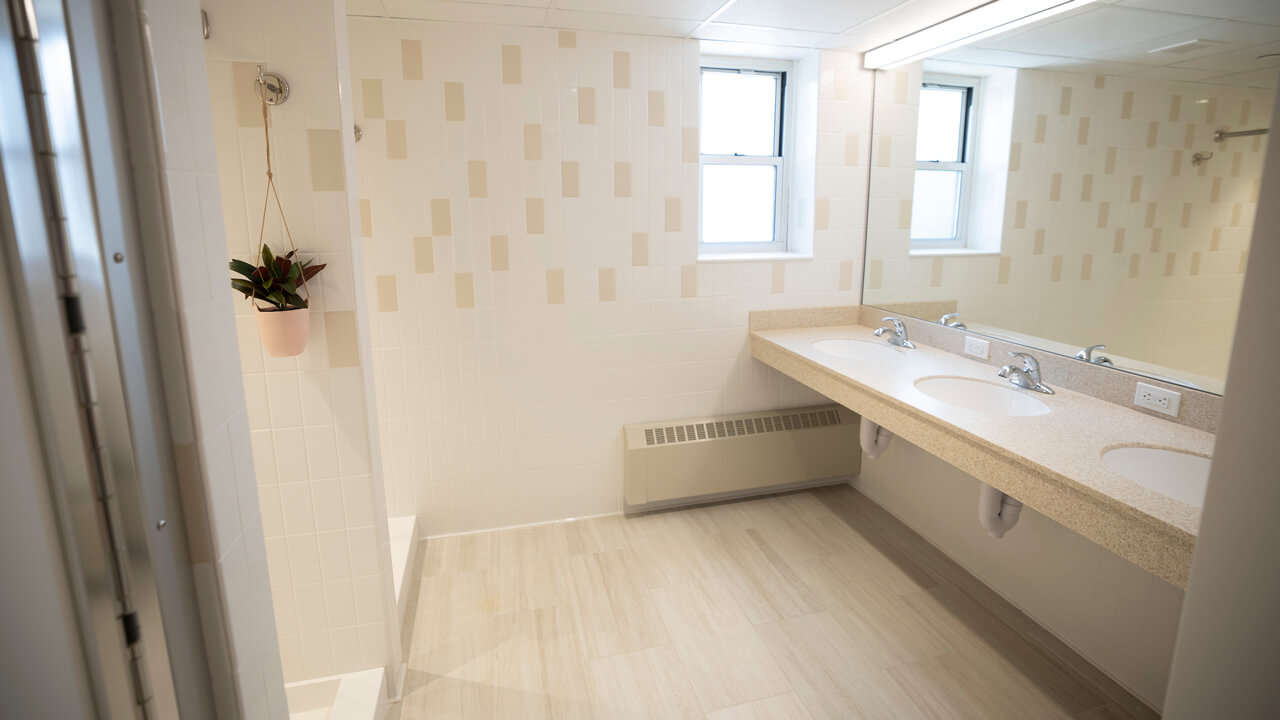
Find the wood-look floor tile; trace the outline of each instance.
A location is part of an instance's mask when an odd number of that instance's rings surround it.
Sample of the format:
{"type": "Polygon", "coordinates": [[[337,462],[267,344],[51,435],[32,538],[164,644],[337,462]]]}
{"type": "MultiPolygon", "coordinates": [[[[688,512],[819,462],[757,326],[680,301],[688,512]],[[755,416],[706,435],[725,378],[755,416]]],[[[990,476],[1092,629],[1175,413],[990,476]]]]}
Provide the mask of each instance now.
{"type": "Polygon", "coordinates": [[[677,653],[704,711],[712,711],[792,691],[791,685],[734,599],[733,592],[724,581],[710,580],[658,588],[651,591],[677,653]]]}
{"type": "Polygon", "coordinates": [[[796,573],[755,529],[715,536],[709,539],[717,551],[712,559],[717,565],[715,576],[725,580],[734,588],[735,596],[750,621],[754,624],[772,622],[782,618],[801,616],[822,610],[822,606],[796,573]]]}
{"type": "Polygon", "coordinates": [[[797,695],[790,693],[707,713],[706,720],[812,720],[812,716],[807,711],[797,695]]]}
{"type": "Polygon", "coordinates": [[[626,533],[622,525],[628,521],[620,514],[558,523],[554,526],[559,534],[566,553],[571,556],[583,555],[598,552],[628,548],[626,533]]]}
{"type": "Polygon", "coordinates": [[[634,551],[627,549],[599,553],[571,558],[568,576],[573,596],[572,608],[582,629],[585,649],[589,657],[603,657],[667,644],[669,640],[665,627],[648,593],[649,588],[661,585],[659,573],[638,557],[634,551]]]}
{"type": "Polygon", "coordinates": [[[595,659],[589,663],[588,672],[594,705],[595,717],[613,720],[701,720],[704,716],[674,651],[669,645],[595,659]]]}

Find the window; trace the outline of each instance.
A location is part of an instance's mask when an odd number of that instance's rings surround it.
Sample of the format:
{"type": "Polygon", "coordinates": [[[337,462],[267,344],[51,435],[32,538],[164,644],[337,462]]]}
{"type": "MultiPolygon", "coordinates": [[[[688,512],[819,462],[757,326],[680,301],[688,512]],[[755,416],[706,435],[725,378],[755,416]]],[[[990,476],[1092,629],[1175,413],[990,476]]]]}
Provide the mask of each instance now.
{"type": "Polygon", "coordinates": [[[726,65],[701,69],[700,166],[700,253],[786,252],[784,137],[786,71],[759,67],[730,67],[726,65]]]}
{"type": "Polygon", "coordinates": [[[977,102],[981,86],[979,78],[927,75],[920,93],[910,237],[912,250],[966,248],[969,201],[975,181],[974,175],[977,102]]]}

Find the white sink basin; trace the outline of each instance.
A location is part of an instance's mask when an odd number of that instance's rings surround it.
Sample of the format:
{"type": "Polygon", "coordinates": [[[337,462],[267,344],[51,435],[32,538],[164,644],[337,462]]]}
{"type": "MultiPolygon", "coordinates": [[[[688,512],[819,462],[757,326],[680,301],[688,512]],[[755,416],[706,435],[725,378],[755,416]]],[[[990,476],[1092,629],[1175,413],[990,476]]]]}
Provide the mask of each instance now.
{"type": "Polygon", "coordinates": [[[817,351],[840,358],[868,362],[896,360],[901,359],[902,352],[883,342],[874,342],[857,339],[837,338],[817,341],[813,343],[813,348],[817,351]]]}
{"type": "Polygon", "coordinates": [[[1051,407],[1029,391],[982,380],[957,377],[934,376],[919,379],[914,384],[921,392],[938,401],[961,408],[996,416],[1034,416],[1047,414],[1051,407]]]}
{"type": "Polygon", "coordinates": [[[1166,496],[1196,507],[1202,507],[1207,486],[1211,462],[1210,458],[1170,449],[1146,447],[1119,447],[1104,452],[1103,459],[1107,467],[1142,486],[1166,496]]]}

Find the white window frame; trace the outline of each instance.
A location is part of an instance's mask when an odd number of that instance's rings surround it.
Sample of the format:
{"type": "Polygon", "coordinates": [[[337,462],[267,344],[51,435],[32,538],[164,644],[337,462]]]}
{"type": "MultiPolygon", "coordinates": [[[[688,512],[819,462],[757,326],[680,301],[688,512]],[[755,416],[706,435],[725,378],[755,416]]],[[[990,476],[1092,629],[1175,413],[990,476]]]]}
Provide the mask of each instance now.
{"type": "MultiPolygon", "coordinates": [[[[787,229],[788,190],[789,182],[787,157],[792,145],[792,123],[791,103],[786,85],[791,66],[790,62],[756,58],[707,57],[703,56],[699,73],[700,84],[703,72],[717,72],[773,75],[778,77],[775,104],[775,120],[774,155],[762,156],[703,154],[699,146],[699,169],[698,174],[699,196],[698,252],[701,257],[709,256],[766,253],[779,254],[788,252],[787,229]],[[708,165],[761,165],[775,167],[775,200],[773,242],[711,243],[703,242],[703,169],[708,165]]],[[[699,98],[699,117],[701,117],[701,92],[699,98]]]]}
{"type": "Polygon", "coordinates": [[[965,113],[961,130],[961,162],[915,161],[916,171],[958,171],[960,175],[960,197],[958,198],[954,237],[937,239],[918,239],[910,236],[909,242],[911,251],[930,250],[951,250],[968,248],[970,200],[976,179],[975,167],[978,151],[978,126],[981,121],[982,78],[936,73],[924,73],[921,87],[938,86],[949,88],[967,88],[970,101],[965,113]]]}

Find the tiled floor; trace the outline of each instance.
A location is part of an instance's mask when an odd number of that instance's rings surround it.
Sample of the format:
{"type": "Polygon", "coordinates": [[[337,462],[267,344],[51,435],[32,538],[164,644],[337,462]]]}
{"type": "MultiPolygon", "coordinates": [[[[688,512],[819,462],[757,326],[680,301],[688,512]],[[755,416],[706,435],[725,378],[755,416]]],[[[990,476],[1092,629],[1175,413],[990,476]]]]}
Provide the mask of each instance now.
{"type": "Polygon", "coordinates": [[[433,540],[427,546],[408,654],[408,673],[400,720],[505,718],[808,719],[891,718],[1120,720],[1156,717],[1124,691],[877,506],[846,485],[818,490],[632,518],[612,517],[433,540]]]}

